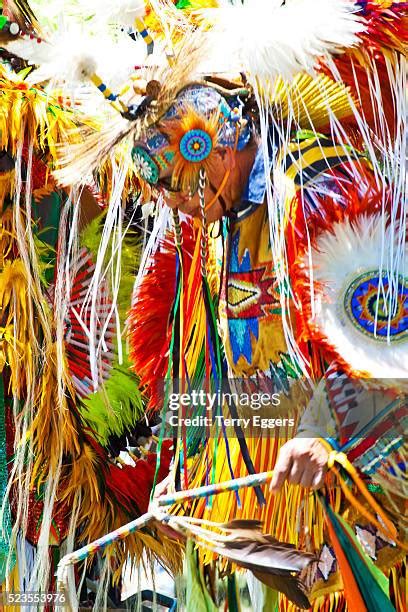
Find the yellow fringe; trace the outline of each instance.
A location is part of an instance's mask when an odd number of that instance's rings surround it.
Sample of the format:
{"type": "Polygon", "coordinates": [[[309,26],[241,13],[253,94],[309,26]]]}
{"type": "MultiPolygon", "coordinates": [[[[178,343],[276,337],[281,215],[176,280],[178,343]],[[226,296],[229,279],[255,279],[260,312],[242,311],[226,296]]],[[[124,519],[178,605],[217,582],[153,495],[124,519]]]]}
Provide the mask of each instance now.
{"type": "MultiPolygon", "coordinates": [[[[273,496],[263,487],[266,500],[265,506],[260,506],[253,489],[242,489],[239,493],[241,504],[239,508],[235,493],[227,492],[214,496],[209,506],[206,499],[196,500],[192,506],[180,505],[173,509],[173,513],[190,515],[217,523],[222,523],[234,519],[257,519],[262,521],[264,531],[283,541],[312,550],[318,550],[324,541],[323,529],[324,519],[321,507],[316,502],[315,497],[302,487],[290,485],[286,483],[278,495],[273,496]],[[301,525],[307,528],[300,529],[301,525]]],[[[248,438],[246,441],[257,472],[262,472],[273,468],[279,449],[289,439],[282,434],[274,440],[263,438],[248,438]]],[[[190,469],[190,489],[205,484],[207,469],[211,475],[215,441],[210,439],[200,457],[192,462],[190,469]]],[[[218,444],[216,465],[215,482],[222,482],[231,478],[227,460],[225,441],[221,439],[218,444]]],[[[247,476],[247,469],[242,458],[238,441],[231,436],[228,441],[231,462],[234,467],[234,477],[247,476]]],[[[204,563],[210,563],[216,556],[211,551],[200,551],[204,563]]]]}
{"type": "Polygon", "coordinates": [[[329,123],[331,114],[340,120],[353,115],[350,103],[352,99],[349,88],[342,83],[337,82],[324,75],[313,77],[300,72],[290,83],[285,82],[280,76],[275,82],[270,91],[265,93],[273,104],[279,107],[279,115],[284,120],[293,112],[294,118],[300,129],[307,129],[320,130],[329,123]]]}

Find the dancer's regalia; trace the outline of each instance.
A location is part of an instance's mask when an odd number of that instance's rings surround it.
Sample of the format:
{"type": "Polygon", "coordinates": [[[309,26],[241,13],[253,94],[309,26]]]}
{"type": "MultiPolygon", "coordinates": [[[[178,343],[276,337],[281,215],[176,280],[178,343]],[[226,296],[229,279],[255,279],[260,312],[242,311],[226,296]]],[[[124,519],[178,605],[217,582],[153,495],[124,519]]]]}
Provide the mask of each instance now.
{"type": "MultiPolygon", "coordinates": [[[[82,60],[80,68],[117,107],[119,114],[107,125],[81,127],[59,158],[55,178],[62,185],[92,180],[100,183],[114,175],[104,230],[114,242],[120,219],[120,190],[135,172],[142,206],[153,201],[154,209],[134,288],[127,328],[133,367],[148,402],[147,415],[160,414],[162,423],[155,483],[164,467],[170,394],[200,390],[236,398],[259,391],[280,396],[280,406],[263,405],[259,418],[287,420],[265,436],[257,426],[243,430],[237,422],[252,413],[240,400],[180,407],[169,487],[188,488],[273,469],[280,449],[291,437],[319,438],[330,451],[325,487],[317,494],[287,483],[276,497],[258,488],[173,509],[216,524],[238,519],[261,519],[266,533],[316,558],[299,577],[285,575],[284,564],[272,579],[258,570],[247,547],[241,560],[229,550],[203,551],[198,563],[211,563],[216,557],[219,567],[230,574],[240,565],[254,570],[255,575],[281,596],[271,596],[276,609],[313,606],[323,609],[404,609],[406,530],[406,377],[408,370],[408,297],[404,158],[406,114],[406,2],[295,1],[195,10],[176,10],[172,4],[154,3],[138,18],[154,35],[148,43],[148,59],[138,64],[133,83],[137,98],[108,96],[92,68],[82,60]],[[233,159],[255,143],[258,147],[245,189],[213,227],[206,222],[214,206],[222,206],[230,169],[211,185],[219,150],[233,159]],[[199,206],[193,218],[173,208],[179,194],[199,194],[199,206]],[[184,418],[208,414],[213,423],[186,429],[184,418]],[[230,431],[217,416],[236,419],[230,431]],[[205,197],[207,185],[213,192],[209,202],[205,197]],[[106,172],[107,157],[114,168],[106,172]]],[[[204,591],[199,572],[192,571],[196,554],[189,548],[190,594],[204,591]]],[[[93,289],[101,290],[103,273],[93,277],[93,289]]],[[[104,360],[103,341],[97,339],[100,360],[104,360]]],[[[91,361],[91,379],[95,384],[97,371],[91,361]]]]}
{"type": "MultiPolygon", "coordinates": [[[[56,163],[57,142],[74,138],[80,123],[94,129],[101,117],[85,115],[80,103],[29,81],[30,69],[25,61],[3,48],[0,76],[1,151],[0,172],[0,306],[0,356],[1,488],[2,494],[0,575],[3,590],[10,592],[55,591],[55,570],[62,554],[105,534],[146,510],[155,474],[156,456],[152,452],[139,453],[140,438],[152,435],[144,414],[145,399],[138,389],[138,378],[129,370],[128,355],[116,330],[123,325],[131,302],[131,290],[140,255],[141,238],[132,229],[114,265],[99,248],[111,187],[109,163],[102,189],[91,181],[85,188],[60,189],[51,175],[56,163]],[[114,296],[109,280],[103,276],[113,265],[122,268],[114,296]],[[104,261],[100,282],[95,286],[96,269],[104,261]],[[133,453],[122,453],[131,445],[133,453]]],[[[119,582],[123,565],[129,557],[139,562],[148,543],[147,553],[160,556],[169,568],[180,570],[181,554],[176,546],[162,546],[168,538],[154,535],[154,529],[114,547],[106,557],[108,563],[91,571],[101,576],[102,595],[106,583],[119,582]]],[[[19,23],[21,31],[31,27],[28,18],[16,8],[4,18],[3,44],[8,45],[10,25],[19,23]]],[[[139,190],[137,178],[130,172],[125,180],[127,193],[139,190]]],[[[172,453],[164,447],[165,460],[158,481],[167,473],[172,453]]],[[[115,241],[109,236],[106,249],[112,249],[115,241]]]]}

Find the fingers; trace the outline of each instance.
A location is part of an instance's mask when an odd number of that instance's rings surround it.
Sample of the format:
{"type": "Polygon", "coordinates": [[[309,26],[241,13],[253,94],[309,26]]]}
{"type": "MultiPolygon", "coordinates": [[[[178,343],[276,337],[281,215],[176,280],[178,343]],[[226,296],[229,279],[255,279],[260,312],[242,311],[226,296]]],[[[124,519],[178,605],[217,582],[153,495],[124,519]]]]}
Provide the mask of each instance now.
{"type": "Polygon", "coordinates": [[[288,481],[292,484],[300,484],[303,474],[302,466],[301,466],[300,462],[296,459],[294,459],[292,467],[290,472],[289,475],[288,481]]]}
{"type": "Polygon", "coordinates": [[[270,487],[270,491],[274,494],[278,493],[289,474],[292,466],[292,458],[290,454],[284,446],[280,451],[278,459],[274,469],[273,477],[271,483],[270,487]]]}
{"type": "Polygon", "coordinates": [[[320,489],[324,484],[325,474],[325,470],[321,469],[317,473],[314,477],[312,482],[311,487],[316,490],[320,489]]]}
{"type": "Polygon", "coordinates": [[[301,477],[299,484],[306,488],[312,488],[315,479],[315,475],[316,473],[312,466],[308,465],[304,470],[301,477]]]}
{"type": "Polygon", "coordinates": [[[327,463],[328,453],[324,446],[316,439],[293,439],[285,444],[281,449],[279,454],[270,488],[271,492],[274,494],[278,493],[285,481],[295,485],[300,485],[306,488],[319,489],[324,485],[324,481],[327,468],[327,463]]]}
{"type": "Polygon", "coordinates": [[[154,492],[154,498],[156,499],[161,496],[165,494],[169,485],[171,481],[171,476],[169,473],[163,480],[156,484],[156,486],[154,492]]]}

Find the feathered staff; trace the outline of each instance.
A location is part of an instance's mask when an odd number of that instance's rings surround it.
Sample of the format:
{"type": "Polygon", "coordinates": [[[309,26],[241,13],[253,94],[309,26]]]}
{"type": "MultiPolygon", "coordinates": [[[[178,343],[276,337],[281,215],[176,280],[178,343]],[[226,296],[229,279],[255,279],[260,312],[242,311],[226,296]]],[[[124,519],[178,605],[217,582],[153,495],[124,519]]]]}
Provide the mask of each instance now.
{"type": "Polygon", "coordinates": [[[113,542],[127,538],[131,534],[147,525],[154,519],[166,532],[170,527],[173,537],[187,537],[194,540],[201,547],[213,550],[234,565],[253,571],[257,578],[272,588],[282,592],[302,610],[310,607],[306,592],[306,588],[301,578],[301,574],[315,559],[313,554],[297,550],[292,546],[278,541],[270,535],[261,533],[261,523],[257,521],[234,521],[224,524],[219,524],[170,515],[161,511],[162,507],[172,505],[177,501],[181,502],[220,493],[227,490],[235,490],[247,486],[257,486],[270,480],[272,473],[268,472],[188,491],[183,491],[158,498],[157,502],[151,502],[147,513],[116,531],[63,558],[58,566],[58,576],[59,586],[64,589],[67,579],[67,569],[92,554],[97,550],[102,550],[113,542]]]}

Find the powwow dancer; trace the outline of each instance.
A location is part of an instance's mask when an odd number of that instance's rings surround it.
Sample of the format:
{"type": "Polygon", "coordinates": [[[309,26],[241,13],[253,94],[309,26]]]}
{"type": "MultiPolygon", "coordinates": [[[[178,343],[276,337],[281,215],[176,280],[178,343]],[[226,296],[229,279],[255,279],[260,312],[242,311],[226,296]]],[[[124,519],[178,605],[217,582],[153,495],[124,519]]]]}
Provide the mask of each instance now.
{"type": "MultiPolygon", "coordinates": [[[[234,518],[262,519],[265,531],[281,540],[318,554],[318,563],[309,571],[310,597],[316,608],[344,606],[343,586],[350,607],[374,605],[367,588],[344,584],[352,562],[341,556],[341,524],[331,517],[331,504],[355,530],[351,546],[361,546],[389,577],[395,605],[402,607],[399,590],[404,569],[404,497],[406,397],[400,380],[406,378],[406,282],[393,253],[406,260],[399,139],[405,120],[396,107],[387,105],[391,94],[402,101],[404,95],[399,75],[405,61],[391,31],[399,26],[399,11],[366,4],[361,22],[364,44],[323,61],[312,78],[299,73],[285,86],[284,72],[273,80],[276,55],[267,67],[266,51],[259,61],[248,59],[249,74],[237,81],[192,75],[189,84],[185,77],[171,106],[160,109],[162,90],[155,101],[145,98],[135,122],[132,157],[140,169],[140,176],[158,188],[171,208],[192,216],[201,225],[194,247],[192,222],[179,225],[178,213],[174,215],[176,247],[153,248],[147,275],[137,284],[130,324],[136,370],[148,387],[154,390],[156,377],[174,376],[188,389],[210,377],[213,391],[223,376],[244,377],[248,388],[281,392],[282,399],[278,414],[270,405],[265,414],[299,418],[310,394],[303,388],[304,377],[318,383],[294,440],[294,431],[280,430],[271,438],[261,438],[258,430],[234,440],[224,431],[201,432],[184,431],[181,411],[179,461],[172,474],[183,488],[276,467],[271,494],[263,501],[260,492],[214,499],[211,505],[195,504],[194,516],[223,523],[234,518]],[[323,511],[309,491],[323,486],[331,448],[349,453],[350,461],[338,455],[351,474],[357,466],[366,479],[365,485],[356,476],[355,495],[343,498],[337,481],[326,479],[326,530],[323,526],[323,511]],[[164,269],[173,272],[166,287],[176,286],[174,301],[158,315],[153,305],[161,297],[164,269]],[[207,224],[222,218],[220,232],[225,241],[221,262],[217,258],[217,239],[207,234],[207,224]],[[387,506],[389,516],[397,517],[398,531],[377,516],[378,504],[387,506]],[[146,339],[157,316],[162,320],[148,352],[146,339]],[[381,42],[374,41],[372,34],[383,25],[381,42]],[[372,379],[361,389],[354,378],[372,379]],[[366,485],[378,498],[366,495],[366,485]],[[213,308],[218,310],[218,322],[214,322],[213,308]],[[395,292],[390,291],[394,273],[395,292]],[[150,359],[159,352],[160,361],[150,359]],[[144,131],[137,121],[149,126],[144,131]],[[271,180],[264,174],[270,167],[271,180]]],[[[297,606],[307,605],[298,594],[274,582],[297,606]]],[[[172,78],[177,77],[177,58],[172,61],[172,78]]],[[[249,415],[242,406],[235,407],[238,416],[249,415]]]]}
{"type": "MultiPolygon", "coordinates": [[[[406,496],[404,430],[406,399],[403,394],[407,368],[407,336],[405,190],[403,166],[405,80],[404,33],[406,3],[334,2],[247,3],[243,6],[215,8],[187,15],[161,2],[154,14],[164,35],[167,64],[160,69],[161,51],[136,71],[135,90],[141,98],[127,102],[122,117],[102,130],[83,130],[84,141],[67,149],[57,179],[63,184],[75,183],[99,168],[114,146],[128,147],[147,198],[157,200],[156,215],[136,282],[128,325],[134,368],[149,399],[149,412],[162,411],[163,424],[168,416],[169,394],[204,388],[221,399],[226,378],[228,398],[263,391],[271,397],[279,394],[280,406],[264,405],[261,418],[284,422],[264,437],[255,423],[248,431],[235,424],[252,413],[242,401],[182,407],[179,412],[176,451],[170,480],[182,489],[275,468],[271,495],[257,489],[174,510],[217,523],[237,519],[262,519],[264,532],[319,557],[302,580],[258,577],[283,594],[274,604],[284,609],[309,606],[305,591],[316,609],[344,609],[346,596],[349,609],[391,609],[388,590],[396,608],[403,610],[404,545],[406,521],[400,510],[406,496]],[[183,424],[188,417],[211,414],[210,425],[192,430],[183,424]],[[235,430],[231,433],[216,416],[234,417],[235,430]]],[[[226,558],[241,563],[225,549],[218,564],[226,570],[226,558]]],[[[202,561],[210,562],[215,554],[203,551],[202,561]]]]}

